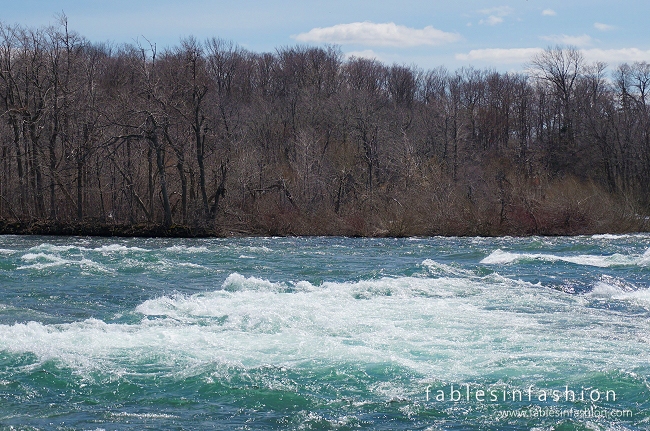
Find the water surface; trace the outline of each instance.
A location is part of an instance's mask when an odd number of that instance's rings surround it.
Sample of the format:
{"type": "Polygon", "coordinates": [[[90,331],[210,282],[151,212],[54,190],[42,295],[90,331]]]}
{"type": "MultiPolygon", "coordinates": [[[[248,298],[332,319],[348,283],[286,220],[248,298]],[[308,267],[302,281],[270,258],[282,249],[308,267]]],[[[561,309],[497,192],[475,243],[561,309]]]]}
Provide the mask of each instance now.
{"type": "Polygon", "coordinates": [[[0,236],[0,425],[6,429],[137,430],[144,429],[303,430],[456,430],[583,429],[644,430],[650,428],[650,234],[552,238],[437,238],[377,239],[323,238],[179,239],[138,239],[0,236]]]}

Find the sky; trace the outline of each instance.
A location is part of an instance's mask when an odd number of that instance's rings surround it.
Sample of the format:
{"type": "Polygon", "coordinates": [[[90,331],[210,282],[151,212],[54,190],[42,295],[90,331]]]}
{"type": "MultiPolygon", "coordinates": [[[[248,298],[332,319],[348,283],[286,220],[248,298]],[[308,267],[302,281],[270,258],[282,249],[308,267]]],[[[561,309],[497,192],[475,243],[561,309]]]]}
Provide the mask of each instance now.
{"type": "Polygon", "coordinates": [[[452,70],[464,67],[490,68],[502,71],[521,71],[535,53],[552,46],[573,46],[580,49],[588,62],[604,61],[612,68],[623,62],[650,61],[650,0],[561,0],[464,1],[409,0],[393,1],[371,0],[271,0],[261,1],[243,0],[217,1],[197,0],[174,1],[168,0],[62,0],[58,1],[20,0],[0,0],[0,22],[36,28],[58,23],[56,17],[65,14],[70,28],[93,42],[129,43],[151,41],[159,50],[178,45],[181,39],[192,36],[200,40],[216,37],[229,40],[253,52],[271,52],[279,48],[298,45],[315,46],[337,45],[346,56],[369,57],[386,63],[412,66],[427,70],[442,66],[452,70]]]}

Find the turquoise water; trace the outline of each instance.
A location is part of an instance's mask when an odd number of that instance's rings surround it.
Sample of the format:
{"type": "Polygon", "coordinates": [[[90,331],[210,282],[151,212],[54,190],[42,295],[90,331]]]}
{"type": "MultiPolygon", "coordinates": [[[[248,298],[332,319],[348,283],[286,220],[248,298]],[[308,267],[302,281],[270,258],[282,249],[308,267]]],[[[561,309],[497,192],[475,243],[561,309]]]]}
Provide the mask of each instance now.
{"type": "Polygon", "coordinates": [[[0,236],[0,429],[60,430],[286,430],[647,430],[650,422],[650,234],[559,238],[428,238],[390,239],[304,238],[207,239],[139,239],[0,236]]]}

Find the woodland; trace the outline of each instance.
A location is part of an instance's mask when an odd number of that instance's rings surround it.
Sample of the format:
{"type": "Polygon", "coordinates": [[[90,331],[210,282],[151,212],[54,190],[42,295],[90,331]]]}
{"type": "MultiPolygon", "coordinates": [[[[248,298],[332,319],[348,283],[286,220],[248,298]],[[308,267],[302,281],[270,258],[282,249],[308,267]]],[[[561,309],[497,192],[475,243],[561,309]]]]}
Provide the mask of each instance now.
{"type": "Polygon", "coordinates": [[[124,45],[91,42],[69,28],[64,18],[55,26],[32,28],[0,23],[0,233],[156,236],[302,235],[387,236],[438,235],[564,235],[642,231],[650,229],[650,63],[619,64],[588,63],[576,47],[550,47],[531,58],[524,71],[516,73],[466,67],[452,72],[441,66],[432,70],[343,55],[338,47],[287,46],[268,53],[252,53],[228,40],[184,38],[176,46],[160,49],[147,39],[124,45]]]}

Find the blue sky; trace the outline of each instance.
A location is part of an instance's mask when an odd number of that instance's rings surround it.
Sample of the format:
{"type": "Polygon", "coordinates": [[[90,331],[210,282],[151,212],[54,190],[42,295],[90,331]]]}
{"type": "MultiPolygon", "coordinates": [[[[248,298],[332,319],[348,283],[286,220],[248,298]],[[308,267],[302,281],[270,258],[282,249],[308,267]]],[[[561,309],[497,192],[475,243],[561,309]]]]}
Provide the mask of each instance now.
{"type": "Polygon", "coordinates": [[[326,44],[337,44],[345,54],[372,57],[389,64],[396,63],[428,69],[444,66],[452,70],[465,66],[488,67],[500,70],[521,70],[525,62],[538,50],[558,44],[575,46],[581,49],[588,61],[604,61],[613,67],[621,62],[650,61],[650,1],[572,0],[463,1],[407,0],[397,1],[343,0],[315,1],[277,0],[261,1],[241,0],[221,1],[187,0],[183,2],[164,0],[118,0],[114,1],[80,0],[49,1],[27,0],[2,0],[0,22],[38,27],[56,23],[56,14],[66,13],[70,27],[92,41],[119,43],[150,40],[160,48],[177,45],[180,39],[191,35],[200,40],[215,36],[230,40],[251,51],[262,52],[296,44],[322,46],[326,44]]]}

